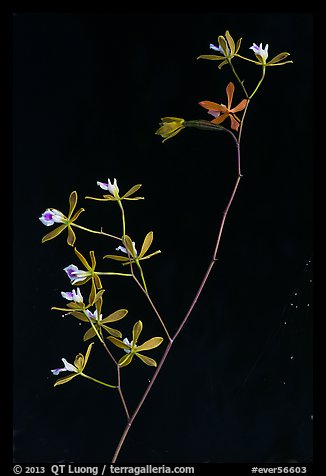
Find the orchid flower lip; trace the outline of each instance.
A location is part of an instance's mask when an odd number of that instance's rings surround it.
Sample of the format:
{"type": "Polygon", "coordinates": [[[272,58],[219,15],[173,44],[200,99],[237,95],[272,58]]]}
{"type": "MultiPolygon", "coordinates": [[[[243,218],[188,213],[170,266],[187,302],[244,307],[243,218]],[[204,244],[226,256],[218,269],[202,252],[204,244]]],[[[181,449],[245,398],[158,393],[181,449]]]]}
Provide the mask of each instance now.
{"type": "MultiPolygon", "coordinates": [[[[98,320],[98,313],[97,309],[93,312],[91,312],[88,308],[86,311],[87,316],[92,319],[97,320],[98,320]]],[[[103,316],[101,313],[100,316],[99,320],[101,321],[103,316]]]]}
{"type": "Polygon", "coordinates": [[[41,217],[39,217],[39,220],[46,226],[51,226],[55,223],[64,223],[66,220],[65,216],[59,211],[54,209],[47,209],[46,211],[42,213],[41,217]]]}
{"type": "MultiPolygon", "coordinates": [[[[88,276],[90,276],[91,273],[88,271],[79,270],[77,266],[72,264],[65,268],[64,269],[70,279],[72,284],[75,284],[81,281],[88,276]]],[[[79,302],[81,301],[77,301],[75,302],[79,302]]]]}
{"type": "Polygon", "coordinates": [[[267,60],[268,54],[268,49],[269,45],[267,44],[266,44],[264,49],[262,44],[261,42],[259,46],[255,43],[253,43],[253,45],[248,49],[252,49],[256,55],[259,55],[265,61],[267,60]]]}
{"type": "Polygon", "coordinates": [[[110,179],[109,178],[107,182],[103,182],[97,181],[97,185],[99,185],[101,189],[109,191],[109,192],[117,198],[119,193],[119,189],[117,184],[117,180],[115,177],[112,184],[110,179]]]}
{"type": "Polygon", "coordinates": [[[83,301],[83,297],[81,294],[79,286],[76,293],[76,290],[74,289],[70,292],[61,292],[62,297],[70,301],[73,301],[78,303],[82,303],[83,301]]]}
{"type": "Polygon", "coordinates": [[[78,369],[73,365],[68,362],[67,361],[65,358],[60,359],[63,361],[64,365],[64,367],[51,370],[51,373],[52,371],[53,375],[57,375],[61,372],[68,371],[78,373],[78,369]]]}
{"type": "MultiPolygon", "coordinates": [[[[128,252],[126,248],[120,245],[116,249],[116,251],[120,251],[126,254],[128,254],[128,252]]],[[[137,257],[138,253],[135,246],[135,242],[132,242],[134,251],[137,257]]]]}
{"type": "Polygon", "coordinates": [[[208,114],[212,115],[212,116],[216,117],[220,116],[221,112],[219,111],[208,110],[208,114]]]}
{"type": "MultiPolygon", "coordinates": [[[[133,343],[133,341],[129,342],[128,338],[124,338],[123,340],[123,344],[124,343],[129,346],[132,347],[133,343]]],[[[126,353],[130,353],[131,351],[131,349],[123,349],[126,353]]]]}

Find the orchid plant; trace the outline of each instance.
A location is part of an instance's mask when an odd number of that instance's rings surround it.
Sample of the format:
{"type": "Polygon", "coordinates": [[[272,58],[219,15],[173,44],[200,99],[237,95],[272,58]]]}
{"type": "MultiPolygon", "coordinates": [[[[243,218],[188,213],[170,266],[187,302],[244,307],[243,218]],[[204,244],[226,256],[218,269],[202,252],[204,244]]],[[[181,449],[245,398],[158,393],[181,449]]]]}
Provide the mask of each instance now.
{"type": "MultiPolygon", "coordinates": [[[[83,342],[94,340],[88,345],[85,355],[78,353],[73,364],[62,358],[64,366],[50,371],[56,376],[64,372],[70,372],[54,382],[54,386],[63,385],[80,376],[117,392],[125,413],[126,420],[124,429],[116,447],[112,462],[116,462],[129,431],[152,387],[171,349],[193,310],[217,260],[217,255],[224,226],[228,213],[237,191],[241,177],[240,147],[246,113],[253,98],[262,84],[268,67],[285,65],[293,62],[285,59],[290,55],[286,52],[278,54],[267,62],[269,45],[254,44],[248,49],[253,51],[255,60],[239,54],[243,38],[235,41],[227,30],[224,35],[218,36],[218,46],[210,43],[210,49],[218,54],[202,54],[198,58],[216,62],[219,69],[228,64],[235,80],[244,96],[236,106],[232,105],[236,85],[230,80],[226,87],[227,105],[209,100],[200,101],[199,105],[205,109],[212,119],[187,120],[183,118],[171,116],[162,118],[156,134],[162,137],[164,143],[188,127],[205,130],[226,132],[233,140],[236,146],[237,166],[237,176],[220,223],[212,256],[203,279],[186,314],[180,322],[175,334],[171,335],[149,292],[143,268],[147,260],[161,254],[160,250],[148,253],[154,239],[153,231],[146,232],[142,245],[138,247],[127,229],[127,222],[123,202],[141,200],[145,197],[133,196],[140,188],[142,184],[136,184],[121,195],[117,179],[97,182],[97,186],[105,192],[101,197],[86,196],[85,199],[118,205],[121,216],[121,235],[117,236],[100,230],[95,230],[76,223],[85,208],[80,208],[75,213],[78,197],[76,190],[71,193],[69,199],[69,210],[67,215],[54,208],[47,208],[42,214],[39,219],[43,225],[56,227],[42,238],[43,243],[51,241],[67,229],[67,244],[71,247],[80,264],[70,264],[62,268],[74,289],[67,291],[61,291],[61,297],[69,303],[65,305],[51,308],[77,319],[87,327],[83,336],[83,342]],[[131,340],[118,329],[120,320],[129,320],[128,309],[109,309],[109,305],[105,302],[106,289],[102,281],[109,276],[111,280],[120,277],[133,280],[150,305],[161,326],[163,336],[154,336],[138,345],[144,322],[138,319],[131,327],[131,340]],[[127,367],[132,372],[134,356],[144,364],[155,369],[137,406],[131,411],[125,398],[121,376],[121,369],[127,367]],[[98,270],[94,250],[88,250],[89,260],[76,248],[76,229],[105,237],[114,242],[114,252],[102,256],[109,265],[107,270],[98,270]],[[110,384],[84,373],[93,346],[96,342],[103,347],[113,366],[110,384]],[[246,61],[260,69],[260,75],[257,83],[250,93],[233,65],[236,60],[246,61]],[[119,262],[128,272],[117,272],[109,268],[112,261],[119,262]],[[161,348],[158,364],[153,357],[153,349],[161,348]],[[104,318],[102,310],[106,305],[107,309],[104,318]],[[143,354],[149,352],[150,356],[143,354]]],[[[148,318],[144,312],[144,319],[148,318]]]]}

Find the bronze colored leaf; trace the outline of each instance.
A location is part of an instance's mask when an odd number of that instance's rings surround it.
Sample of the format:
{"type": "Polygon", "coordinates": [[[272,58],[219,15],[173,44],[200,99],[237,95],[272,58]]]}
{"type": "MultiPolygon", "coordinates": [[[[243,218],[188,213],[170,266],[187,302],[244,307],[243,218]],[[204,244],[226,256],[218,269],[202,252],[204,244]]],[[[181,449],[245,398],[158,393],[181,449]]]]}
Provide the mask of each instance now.
{"type": "Polygon", "coordinates": [[[153,233],[152,231],[148,233],[145,238],[142,246],[141,251],[139,255],[139,259],[140,259],[145,255],[152,243],[153,239],[153,233]]]}
{"type": "Polygon", "coordinates": [[[78,196],[76,191],[72,191],[69,198],[69,209],[68,218],[70,218],[76,206],[77,202],[78,196]]]}
{"type": "Polygon", "coordinates": [[[74,251],[75,253],[79,259],[86,268],[88,271],[90,268],[90,267],[88,263],[82,254],[78,251],[76,247],[75,246],[74,251]]]}
{"type": "Polygon", "coordinates": [[[290,55],[290,54],[286,52],[282,52],[284,53],[281,53],[277,55],[268,62],[268,64],[273,64],[279,62],[283,60],[290,55]]]}
{"type": "Polygon", "coordinates": [[[129,261],[128,257],[116,255],[107,255],[103,256],[103,259],[107,258],[118,261],[124,261],[122,262],[128,261],[129,263],[129,261]]]}
{"type": "Polygon", "coordinates": [[[135,345],[137,343],[138,339],[143,327],[143,325],[141,319],[134,324],[132,333],[133,339],[133,344],[135,345]]]}
{"type": "Polygon", "coordinates": [[[133,355],[134,354],[130,353],[120,358],[120,360],[118,362],[119,366],[122,367],[127,366],[132,361],[133,355]]]}
{"type": "Polygon", "coordinates": [[[117,338],[122,338],[122,333],[118,330],[112,328],[108,326],[102,324],[101,327],[102,327],[111,335],[117,338]]]}
{"type": "Polygon", "coordinates": [[[119,320],[123,318],[128,312],[128,310],[126,309],[121,309],[112,313],[101,321],[103,323],[114,322],[119,320]]]}
{"type": "Polygon", "coordinates": [[[114,337],[108,336],[110,337],[107,337],[114,345],[118,347],[123,349],[130,350],[131,347],[126,344],[120,340],[114,337]]]}
{"type": "Polygon", "coordinates": [[[68,228],[67,243],[70,246],[74,246],[74,244],[76,240],[76,236],[70,225],[68,225],[67,230],[68,228]]]}
{"type": "Polygon", "coordinates": [[[227,40],[229,47],[231,56],[232,54],[232,57],[235,53],[235,44],[233,39],[228,30],[227,30],[225,34],[225,36],[227,40]]]}
{"type": "Polygon", "coordinates": [[[155,360],[153,359],[148,357],[141,354],[136,353],[135,355],[139,358],[147,365],[157,367],[157,364],[155,360]]]}
{"type": "Polygon", "coordinates": [[[63,384],[68,382],[74,378],[74,377],[78,376],[78,373],[73,373],[65,377],[63,377],[55,381],[54,386],[62,385],[63,384]]]}
{"type": "Polygon", "coordinates": [[[143,345],[137,346],[136,351],[138,352],[152,349],[157,347],[162,343],[163,339],[164,338],[158,337],[154,337],[141,344],[143,345]]]}
{"type": "Polygon", "coordinates": [[[135,193],[142,185],[143,184],[138,184],[136,185],[135,185],[130,189],[126,192],[127,193],[123,195],[122,199],[124,199],[135,193]]]}
{"type": "Polygon", "coordinates": [[[204,59],[216,61],[220,60],[224,60],[225,58],[224,56],[216,55],[201,55],[196,58],[198,59],[204,59]]]}
{"type": "Polygon", "coordinates": [[[94,337],[95,335],[96,337],[96,333],[93,327],[92,327],[88,329],[84,335],[83,340],[86,341],[94,337]]]}
{"type": "Polygon", "coordinates": [[[42,238],[42,243],[43,243],[52,239],[59,235],[67,226],[66,224],[63,224],[54,229],[49,233],[42,238]]]}

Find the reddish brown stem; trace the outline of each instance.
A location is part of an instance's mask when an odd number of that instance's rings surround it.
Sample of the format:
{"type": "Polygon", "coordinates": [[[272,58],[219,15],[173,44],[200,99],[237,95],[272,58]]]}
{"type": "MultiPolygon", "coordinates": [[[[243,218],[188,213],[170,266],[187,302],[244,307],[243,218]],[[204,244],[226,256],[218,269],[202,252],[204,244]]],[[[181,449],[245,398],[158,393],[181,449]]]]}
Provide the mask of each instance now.
{"type": "Polygon", "coordinates": [[[241,176],[240,159],[240,141],[235,136],[232,131],[225,129],[226,131],[230,133],[236,143],[237,155],[237,168],[238,172],[235,184],[228,202],[223,214],[219,229],[212,257],[209,263],[208,267],[195,296],[186,314],[173,337],[169,342],[159,363],[154,373],[152,378],[132,415],[127,424],[116,448],[112,461],[112,463],[115,463],[117,459],[128,433],[136,417],[147,397],[164,363],[167,356],[170,351],[175,340],[185,325],[199,298],[216,261],[217,252],[218,252],[226,218],[240,182],[242,175],[241,176]]]}

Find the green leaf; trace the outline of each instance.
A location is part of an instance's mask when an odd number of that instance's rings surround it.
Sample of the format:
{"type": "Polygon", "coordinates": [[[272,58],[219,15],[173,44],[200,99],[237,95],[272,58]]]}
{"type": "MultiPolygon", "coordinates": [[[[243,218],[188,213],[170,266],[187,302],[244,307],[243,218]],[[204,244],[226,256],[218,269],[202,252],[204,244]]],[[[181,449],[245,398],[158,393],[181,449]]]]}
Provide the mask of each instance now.
{"type": "Polygon", "coordinates": [[[136,351],[143,351],[152,349],[157,347],[162,343],[163,339],[162,337],[154,337],[141,344],[143,345],[137,346],[136,351]]]}
{"type": "Polygon", "coordinates": [[[157,367],[157,364],[155,360],[153,359],[148,357],[141,354],[136,353],[135,355],[139,358],[147,365],[157,367]]]}
{"type": "Polygon", "coordinates": [[[42,243],[43,243],[52,239],[59,235],[67,226],[66,224],[63,224],[54,229],[49,233],[42,238],[42,243]]]}
{"type": "Polygon", "coordinates": [[[121,309],[112,313],[101,321],[103,323],[114,322],[119,320],[125,317],[125,316],[128,312],[128,310],[126,309],[121,309]]]}
{"type": "Polygon", "coordinates": [[[142,185],[143,184],[138,184],[136,185],[135,185],[124,194],[121,198],[124,199],[128,197],[137,191],[142,185]]]}

